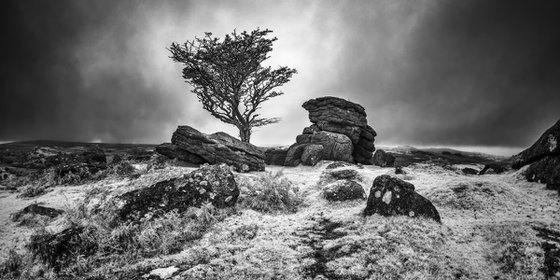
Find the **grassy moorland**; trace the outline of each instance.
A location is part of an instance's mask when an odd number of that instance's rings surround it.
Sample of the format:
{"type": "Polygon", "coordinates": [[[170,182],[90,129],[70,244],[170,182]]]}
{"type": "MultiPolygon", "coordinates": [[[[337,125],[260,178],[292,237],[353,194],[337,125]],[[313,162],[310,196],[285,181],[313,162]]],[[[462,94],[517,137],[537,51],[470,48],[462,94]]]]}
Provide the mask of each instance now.
{"type": "Polygon", "coordinates": [[[31,180],[15,188],[6,188],[0,192],[0,274],[2,279],[426,279],[553,279],[548,272],[547,255],[543,245],[543,229],[560,231],[560,200],[557,193],[546,189],[542,184],[528,182],[521,176],[522,170],[502,174],[466,175],[461,171],[465,166],[480,170],[488,159],[480,158],[463,162],[441,159],[447,157],[465,158],[469,155],[428,152],[403,153],[397,160],[410,160],[410,165],[403,168],[406,174],[395,174],[394,167],[358,166],[343,167],[356,170],[362,179],[361,183],[368,195],[374,178],[383,174],[393,174],[415,185],[417,192],[432,201],[442,217],[442,224],[420,218],[369,216],[361,216],[366,200],[330,203],[321,196],[321,176],[328,162],[324,161],[313,167],[289,167],[267,166],[267,171],[235,174],[241,193],[236,207],[219,210],[208,204],[182,213],[171,212],[161,217],[134,224],[112,224],[111,198],[130,190],[147,187],[157,182],[185,174],[195,169],[168,162],[125,162],[94,178],[64,182],[52,182],[42,191],[36,192],[27,189],[40,187],[31,180]],[[56,258],[42,243],[57,232],[71,224],[83,226],[84,230],[69,246],[62,257],[56,258]],[[32,203],[64,210],[62,215],[52,218],[30,214],[14,217],[14,213],[32,203]],[[425,157],[417,160],[411,157],[425,157]]]}

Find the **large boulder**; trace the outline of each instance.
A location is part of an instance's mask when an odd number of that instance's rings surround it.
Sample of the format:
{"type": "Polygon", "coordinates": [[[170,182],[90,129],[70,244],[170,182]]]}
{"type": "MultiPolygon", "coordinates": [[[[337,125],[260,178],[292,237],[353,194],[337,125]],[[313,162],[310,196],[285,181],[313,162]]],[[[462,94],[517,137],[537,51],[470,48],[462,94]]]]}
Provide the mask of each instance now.
{"type": "Polygon", "coordinates": [[[339,98],[327,96],[309,100],[302,105],[309,113],[309,118],[312,123],[316,123],[323,122],[336,124],[336,123],[348,126],[353,126],[364,127],[367,123],[367,116],[364,108],[358,104],[339,98]]]}
{"type": "Polygon", "coordinates": [[[324,146],[323,158],[330,160],[339,160],[354,163],[371,164],[372,153],[375,151],[374,140],[376,133],[367,123],[367,116],[363,107],[358,104],[340,98],[332,97],[322,97],[306,101],[302,106],[309,112],[309,119],[313,123],[311,126],[304,128],[303,133],[296,137],[296,144],[319,144],[324,146]]]}
{"type": "Polygon", "coordinates": [[[532,146],[513,157],[513,162],[512,167],[517,169],[526,165],[537,161],[547,156],[560,155],[560,143],[558,143],[560,140],[560,120],[551,127],[544,132],[541,136],[532,146]]]}
{"type": "Polygon", "coordinates": [[[167,157],[171,159],[177,159],[186,162],[196,164],[201,164],[205,162],[203,158],[195,154],[193,154],[185,150],[178,147],[178,146],[171,143],[164,143],[156,146],[156,152],[167,157]]]}
{"type": "Polygon", "coordinates": [[[382,167],[393,167],[395,162],[395,156],[394,156],[390,153],[388,153],[383,150],[377,149],[379,150],[376,150],[373,156],[372,161],[373,165],[379,166],[382,167]]]}
{"type": "Polygon", "coordinates": [[[302,156],[305,149],[309,144],[298,144],[296,143],[289,147],[286,155],[284,165],[287,166],[296,166],[300,164],[301,162],[301,156],[302,156]]]}
{"type": "Polygon", "coordinates": [[[560,156],[547,156],[532,164],[528,168],[525,172],[525,176],[528,181],[533,182],[540,182],[546,184],[547,188],[556,190],[560,191],[560,156]]]}
{"type": "Polygon", "coordinates": [[[517,169],[526,165],[530,165],[525,173],[526,180],[540,182],[546,184],[548,188],[560,190],[560,144],[558,143],[560,139],[560,120],[544,132],[541,136],[531,147],[512,157],[512,167],[517,169]]]}
{"type": "Polygon", "coordinates": [[[388,175],[382,175],[375,178],[368,198],[367,205],[364,211],[365,215],[379,214],[384,216],[403,215],[411,217],[417,217],[421,216],[433,219],[438,222],[442,222],[440,216],[437,210],[429,200],[415,192],[415,188],[412,184],[395,177],[388,175]]]}
{"type": "Polygon", "coordinates": [[[284,165],[288,150],[287,148],[267,148],[265,152],[265,160],[266,164],[271,165],[277,165],[281,166],[284,165]]]}
{"type": "Polygon", "coordinates": [[[326,199],[330,201],[341,201],[361,199],[365,200],[366,198],[365,192],[362,186],[358,183],[352,180],[339,180],[325,186],[322,191],[322,196],[326,199]]]}
{"type": "MultiPolygon", "coordinates": [[[[264,152],[252,145],[239,140],[222,132],[216,133],[209,135],[204,134],[189,126],[179,126],[173,134],[171,142],[180,149],[185,151],[200,158],[206,163],[215,164],[224,163],[233,166],[238,172],[257,171],[262,171],[265,169],[264,152]]],[[[162,150],[161,146],[158,152],[162,150]]]]}
{"type": "Polygon", "coordinates": [[[229,167],[223,163],[219,165],[206,165],[182,177],[159,182],[147,188],[130,191],[116,198],[114,205],[118,205],[117,213],[120,220],[127,221],[137,221],[148,214],[154,217],[173,210],[184,211],[191,207],[198,207],[206,203],[210,203],[216,207],[221,208],[234,206],[240,193],[233,175],[229,167]]]}
{"type": "Polygon", "coordinates": [[[311,135],[309,143],[313,144],[317,144],[323,146],[323,159],[328,160],[344,161],[349,162],[353,162],[352,154],[353,148],[352,143],[348,137],[342,134],[335,133],[323,131],[319,132],[311,135]]]}
{"type": "Polygon", "coordinates": [[[301,160],[302,164],[308,166],[314,166],[323,159],[323,155],[322,153],[324,149],[322,145],[312,144],[307,146],[306,146],[302,153],[301,160]]]}
{"type": "Polygon", "coordinates": [[[367,125],[366,127],[362,128],[361,132],[360,137],[357,143],[354,143],[354,148],[353,155],[355,162],[365,164],[371,164],[371,159],[375,150],[374,142],[374,138],[377,134],[376,133],[371,126],[367,125]]]}

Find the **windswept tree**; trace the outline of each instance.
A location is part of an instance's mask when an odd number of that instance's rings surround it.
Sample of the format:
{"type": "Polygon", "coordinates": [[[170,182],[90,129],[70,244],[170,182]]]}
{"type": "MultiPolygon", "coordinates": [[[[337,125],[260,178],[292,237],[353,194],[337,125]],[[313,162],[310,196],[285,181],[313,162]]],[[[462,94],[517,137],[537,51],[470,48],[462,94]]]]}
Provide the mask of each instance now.
{"type": "Polygon", "coordinates": [[[193,88],[192,92],[196,94],[204,109],[208,111],[215,117],[226,123],[236,126],[239,130],[241,141],[250,142],[252,128],[279,122],[279,118],[265,118],[256,112],[261,108],[262,103],[284,93],[275,89],[288,82],[297,71],[285,66],[274,69],[262,66],[263,62],[269,58],[268,54],[272,49],[273,42],[278,38],[266,38],[271,29],[261,30],[257,29],[249,33],[245,31],[241,33],[234,32],[225,36],[223,40],[212,36],[212,33],[206,33],[204,38],[196,38],[183,44],[172,43],[170,49],[173,61],[183,64],[182,76],[193,88]]]}

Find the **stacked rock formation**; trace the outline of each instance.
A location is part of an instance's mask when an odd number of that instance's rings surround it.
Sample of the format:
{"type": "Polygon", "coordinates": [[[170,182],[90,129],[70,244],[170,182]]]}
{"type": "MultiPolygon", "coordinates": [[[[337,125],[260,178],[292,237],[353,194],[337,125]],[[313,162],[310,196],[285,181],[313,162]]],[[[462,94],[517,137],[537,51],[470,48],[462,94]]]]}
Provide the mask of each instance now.
{"type": "Polygon", "coordinates": [[[512,158],[513,162],[512,167],[517,169],[530,164],[524,175],[528,181],[535,182],[541,182],[546,184],[548,188],[560,191],[560,142],[560,120],[554,125],[544,132],[542,136],[530,147],[512,158]]]}
{"type": "Polygon", "coordinates": [[[319,158],[327,160],[334,160],[365,164],[371,164],[372,155],[375,150],[374,141],[376,134],[372,127],[367,124],[367,116],[364,108],[360,105],[340,98],[332,97],[323,97],[309,100],[302,105],[309,113],[309,119],[313,124],[303,130],[302,134],[297,136],[296,143],[289,148],[286,156],[285,165],[294,166],[301,163],[311,165],[316,164],[315,160],[308,160],[304,163],[301,156],[305,154],[308,157],[319,158]],[[316,147],[310,148],[309,145],[320,145],[324,148],[321,150],[316,147]]]}
{"type": "Polygon", "coordinates": [[[204,134],[189,126],[179,126],[173,134],[171,143],[164,143],[155,148],[157,152],[170,158],[177,159],[195,164],[206,163],[215,164],[224,163],[234,167],[238,172],[257,171],[262,171],[265,169],[264,152],[252,145],[241,141],[223,132],[219,132],[209,135],[204,134]]]}

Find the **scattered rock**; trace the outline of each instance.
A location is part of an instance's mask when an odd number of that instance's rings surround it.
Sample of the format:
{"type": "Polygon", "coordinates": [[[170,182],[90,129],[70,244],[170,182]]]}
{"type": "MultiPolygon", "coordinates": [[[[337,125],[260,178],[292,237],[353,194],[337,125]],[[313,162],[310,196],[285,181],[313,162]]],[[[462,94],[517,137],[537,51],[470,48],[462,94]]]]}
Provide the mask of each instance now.
{"type": "Polygon", "coordinates": [[[404,171],[402,166],[395,166],[395,174],[406,175],[406,172],[404,171]]]}
{"type": "Polygon", "coordinates": [[[310,144],[312,145],[307,145],[304,149],[301,157],[301,161],[303,165],[310,166],[314,166],[320,161],[323,159],[323,147],[322,145],[310,144]]]}
{"type": "Polygon", "coordinates": [[[177,209],[180,213],[186,210],[190,207],[198,207],[203,204],[207,203],[211,203],[216,207],[221,208],[233,206],[237,201],[239,195],[239,191],[233,175],[229,167],[223,163],[219,165],[206,165],[182,177],[159,182],[149,187],[128,192],[117,198],[115,205],[119,206],[117,210],[118,215],[121,220],[128,220],[135,221],[147,215],[156,216],[177,209]]]}
{"type": "Polygon", "coordinates": [[[361,180],[357,171],[352,169],[338,169],[336,170],[325,170],[321,176],[322,180],[330,181],[335,180],[361,180]]]}
{"type": "Polygon", "coordinates": [[[478,175],[491,174],[500,174],[505,172],[509,170],[510,168],[510,163],[506,161],[502,161],[504,162],[497,162],[486,164],[483,169],[479,172],[478,171],[478,175]]]}
{"type": "Polygon", "coordinates": [[[478,170],[471,168],[467,167],[462,169],[462,172],[467,175],[476,175],[480,172],[478,170]]]}
{"type": "Polygon", "coordinates": [[[345,162],[341,161],[338,161],[328,164],[325,169],[336,169],[336,168],[352,166],[352,164],[345,162]]]}
{"type": "Polygon", "coordinates": [[[286,156],[284,164],[286,166],[296,166],[300,164],[301,162],[301,157],[303,154],[305,147],[309,144],[298,144],[296,143],[289,147],[286,156]]]}
{"type": "Polygon", "coordinates": [[[276,165],[283,166],[286,159],[287,154],[288,150],[287,148],[270,148],[265,151],[265,160],[266,164],[271,165],[276,165]]]}
{"type": "Polygon", "coordinates": [[[346,135],[330,132],[325,131],[321,131],[310,135],[309,143],[314,144],[322,145],[324,147],[323,152],[323,158],[326,160],[333,160],[340,161],[353,162],[352,154],[353,148],[352,142],[346,135]]]}
{"type": "Polygon", "coordinates": [[[224,163],[234,167],[238,172],[257,171],[264,171],[265,167],[264,157],[265,158],[264,152],[252,145],[241,141],[225,133],[221,132],[215,133],[210,135],[206,135],[189,126],[179,126],[173,134],[171,142],[179,148],[203,159],[205,163],[215,164],[224,163]]]}
{"type": "Polygon", "coordinates": [[[544,132],[541,136],[532,146],[513,157],[512,168],[518,169],[526,165],[537,161],[547,156],[560,155],[560,143],[558,143],[560,140],[560,120],[551,127],[544,132]]]}
{"type": "Polygon", "coordinates": [[[65,212],[63,210],[47,207],[42,206],[35,203],[27,206],[21,210],[11,214],[11,220],[15,222],[20,222],[20,219],[25,215],[37,215],[44,216],[50,218],[54,218],[65,212]]]}
{"type": "Polygon", "coordinates": [[[557,190],[560,192],[560,156],[548,156],[540,160],[531,164],[525,172],[526,179],[530,182],[536,182],[545,183],[547,188],[557,190]]]}
{"type": "Polygon", "coordinates": [[[415,188],[412,184],[395,177],[387,175],[382,175],[375,178],[368,198],[367,205],[364,211],[365,215],[379,214],[384,216],[403,215],[414,217],[422,216],[436,220],[437,222],[441,222],[440,216],[437,210],[429,200],[415,192],[415,188]]]}
{"type": "Polygon", "coordinates": [[[390,167],[394,166],[395,161],[395,157],[390,153],[388,153],[383,150],[377,149],[379,150],[376,150],[373,156],[372,161],[373,165],[379,166],[382,167],[390,167]]]}
{"type": "Polygon", "coordinates": [[[329,184],[323,188],[322,193],[324,198],[330,201],[342,201],[360,199],[366,199],[365,191],[362,186],[358,183],[352,180],[339,180],[330,184],[329,184]]]}

